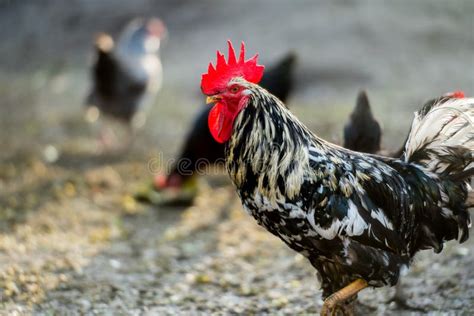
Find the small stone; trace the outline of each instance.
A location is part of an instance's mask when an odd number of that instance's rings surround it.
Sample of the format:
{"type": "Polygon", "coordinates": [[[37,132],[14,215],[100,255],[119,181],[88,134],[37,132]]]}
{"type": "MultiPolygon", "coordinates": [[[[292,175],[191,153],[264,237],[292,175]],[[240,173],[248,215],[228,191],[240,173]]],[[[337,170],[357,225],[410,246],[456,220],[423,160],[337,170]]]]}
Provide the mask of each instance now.
{"type": "Polygon", "coordinates": [[[122,206],[127,214],[131,214],[131,215],[139,213],[138,212],[138,210],[136,200],[130,195],[125,195],[122,199],[122,206]]]}
{"type": "Polygon", "coordinates": [[[76,193],[76,188],[74,184],[70,182],[67,182],[64,187],[63,190],[64,193],[66,197],[73,197],[75,196],[77,192],[76,193]]]}
{"type": "Polygon", "coordinates": [[[81,299],[80,301],[79,299],[79,303],[83,309],[84,310],[88,310],[90,309],[92,305],[90,301],[85,299],[81,299]]]}
{"type": "Polygon", "coordinates": [[[457,247],[456,250],[457,255],[462,256],[467,256],[469,253],[469,249],[465,247],[457,247]]]}
{"type": "Polygon", "coordinates": [[[110,266],[115,269],[119,269],[121,266],[121,262],[118,260],[114,259],[110,259],[109,262],[110,266]]]}
{"type": "Polygon", "coordinates": [[[48,163],[53,163],[57,161],[59,157],[59,151],[52,145],[48,145],[44,148],[43,152],[43,156],[44,160],[48,163]]]}
{"type": "Polygon", "coordinates": [[[5,287],[6,288],[5,291],[6,296],[10,296],[9,297],[13,296],[17,294],[19,294],[20,291],[15,282],[11,281],[7,281],[9,282],[6,282],[5,287]]]}
{"type": "Polygon", "coordinates": [[[209,275],[205,274],[199,274],[194,277],[194,283],[199,284],[207,284],[211,282],[211,279],[209,275]]]}
{"type": "Polygon", "coordinates": [[[289,302],[287,298],[283,296],[279,297],[272,300],[272,305],[279,308],[286,306],[289,302]]]}

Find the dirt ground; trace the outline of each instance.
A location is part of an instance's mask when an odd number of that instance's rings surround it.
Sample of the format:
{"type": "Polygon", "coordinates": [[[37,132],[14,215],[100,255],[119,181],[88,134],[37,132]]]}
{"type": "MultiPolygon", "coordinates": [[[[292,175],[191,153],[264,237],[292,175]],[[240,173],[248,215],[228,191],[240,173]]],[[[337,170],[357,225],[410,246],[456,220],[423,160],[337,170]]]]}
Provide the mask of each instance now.
{"type": "MultiPolygon", "coordinates": [[[[299,55],[296,91],[290,101],[294,110],[315,132],[332,141],[339,142],[342,128],[359,89],[367,88],[376,114],[384,125],[384,146],[389,149],[396,148],[405,136],[414,111],[424,100],[458,88],[474,94],[474,4],[470,1],[414,1],[384,2],[345,0],[326,2],[304,1],[124,1],[37,1],[20,1],[0,1],[0,141],[3,149],[0,153],[0,314],[11,315],[238,315],[316,315],[322,304],[315,272],[305,260],[262,229],[243,212],[236,196],[225,175],[217,172],[201,179],[198,197],[192,207],[153,207],[135,202],[132,194],[152,177],[149,164],[159,156],[163,169],[179,148],[188,124],[202,102],[198,87],[199,77],[217,48],[224,49],[226,38],[244,39],[250,51],[259,51],[264,63],[274,60],[291,49],[299,55]],[[160,15],[168,25],[169,39],[163,44],[164,88],[154,103],[144,130],[139,131],[132,149],[120,155],[100,154],[95,149],[95,127],[83,122],[82,103],[88,87],[88,64],[93,33],[104,30],[116,34],[126,21],[138,15],[160,15]]],[[[472,316],[474,309],[474,238],[463,244],[449,243],[441,254],[422,252],[402,282],[409,304],[420,309],[408,311],[386,301],[393,295],[394,289],[368,289],[361,294],[360,314],[372,315],[439,314],[472,316]]]]}

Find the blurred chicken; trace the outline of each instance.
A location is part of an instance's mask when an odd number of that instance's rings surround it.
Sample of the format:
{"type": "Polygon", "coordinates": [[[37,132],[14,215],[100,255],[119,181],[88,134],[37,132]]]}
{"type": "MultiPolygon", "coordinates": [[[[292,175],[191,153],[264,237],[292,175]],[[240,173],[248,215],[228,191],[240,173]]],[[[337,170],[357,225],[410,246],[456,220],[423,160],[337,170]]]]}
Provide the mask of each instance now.
{"type": "Polygon", "coordinates": [[[95,42],[96,54],[96,59],[92,69],[92,87],[86,101],[87,108],[86,117],[88,121],[95,122],[101,113],[125,124],[131,133],[132,128],[141,127],[145,122],[145,111],[161,87],[162,75],[162,68],[159,54],[160,42],[166,35],[166,29],[162,21],[158,19],[151,19],[147,20],[137,19],[129,23],[119,37],[116,44],[110,35],[103,33],[98,35],[95,42]]]}
{"type": "MultiPolygon", "coordinates": [[[[181,197],[181,204],[190,204],[196,192],[196,175],[206,167],[217,162],[224,159],[224,145],[215,141],[209,131],[208,122],[208,118],[210,110],[209,106],[203,106],[198,113],[184,142],[180,155],[168,176],[160,175],[156,177],[154,185],[156,190],[162,190],[168,188],[175,189],[176,197],[181,197]]],[[[293,74],[296,58],[295,53],[288,53],[270,69],[266,72],[261,82],[261,85],[281,100],[285,102],[293,88],[294,79],[293,74]]]]}
{"type": "Polygon", "coordinates": [[[360,91],[357,100],[356,105],[349,119],[344,128],[344,139],[343,146],[348,149],[361,152],[370,153],[375,153],[380,152],[382,131],[380,125],[373,115],[371,109],[368,97],[365,91],[360,91]]]}

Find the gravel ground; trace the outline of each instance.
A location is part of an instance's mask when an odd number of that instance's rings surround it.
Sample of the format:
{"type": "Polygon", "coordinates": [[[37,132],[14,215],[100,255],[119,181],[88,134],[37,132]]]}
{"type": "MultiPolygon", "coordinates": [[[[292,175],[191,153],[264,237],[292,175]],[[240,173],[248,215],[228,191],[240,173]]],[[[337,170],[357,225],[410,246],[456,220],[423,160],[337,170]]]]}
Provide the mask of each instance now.
{"type": "MultiPolygon", "coordinates": [[[[132,197],[133,192],[151,177],[147,162],[156,157],[166,161],[178,148],[197,105],[202,102],[197,86],[199,75],[217,48],[224,48],[225,38],[246,39],[250,51],[258,50],[265,62],[273,60],[293,48],[300,56],[297,72],[298,85],[292,101],[294,111],[314,130],[327,139],[337,141],[358,89],[368,88],[375,110],[385,127],[384,143],[387,148],[397,148],[405,135],[413,111],[427,98],[455,89],[464,89],[472,94],[474,85],[474,6],[471,1],[333,1],[329,2],[251,1],[96,1],[76,0],[68,2],[44,1],[0,2],[0,59],[8,62],[0,64],[0,141],[4,150],[0,152],[0,314],[10,315],[117,314],[183,315],[234,314],[317,314],[322,304],[318,283],[314,271],[302,257],[289,250],[278,240],[261,229],[242,211],[234,192],[222,173],[201,179],[199,195],[194,206],[187,208],[159,208],[138,204],[132,197]],[[129,152],[122,155],[99,155],[94,148],[94,129],[83,122],[81,104],[88,85],[86,68],[92,34],[102,29],[113,32],[132,16],[150,14],[162,16],[168,25],[170,38],[163,46],[165,86],[152,111],[148,123],[129,152]]],[[[462,245],[450,242],[441,254],[421,252],[402,284],[411,304],[421,310],[408,311],[386,302],[393,294],[393,289],[366,290],[361,295],[360,314],[381,315],[427,314],[472,315],[474,308],[474,238],[462,245]]]]}

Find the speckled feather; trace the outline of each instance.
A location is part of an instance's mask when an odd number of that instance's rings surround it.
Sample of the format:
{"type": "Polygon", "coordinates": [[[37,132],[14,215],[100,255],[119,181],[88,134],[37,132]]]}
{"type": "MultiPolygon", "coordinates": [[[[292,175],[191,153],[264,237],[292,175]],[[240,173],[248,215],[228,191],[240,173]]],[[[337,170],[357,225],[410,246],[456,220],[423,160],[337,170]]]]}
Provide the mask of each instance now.
{"type": "MultiPolygon", "coordinates": [[[[440,251],[444,241],[458,238],[463,242],[468,236],[469,217],[467,210],[468,184],[465,178],[456,179],[452,176],[467,168],[473,157],[464,157],[466,147],[449,145],[467,160],[468,164],[459,157],[448,159],[439,153],[440,160],[431,164],[443,163],[447,165],[444,173],[420,160],[425,150],[434,150],[438,153],[443,152],[441,144],[434,148],[424,146],[419,137],[431,134],[422,128],[410,137],[407,143],[407,154],[404,160],[399,160],[354,152],[329,143],[317,137],[286,109],[280,101],[258,86],[238,78],[231,80],[245,86],[251,99],[235,121],[232,136],[227,145],[226,152],[227,169],[241,199],[245,210],[270,232],[279,237],[290,247],[307,257],[320,274],[324,298],[357,278],[363,278],[372,286],[394,285],[417,251],[430,248],[440,251]]],[[[464,104],[472,110],[473,100],[466,99],[458,105],[464,104]]],[[[417,114],[418,122],[423,122],[425,114],[417,114]]],[[[419,123],[414,123],[412,130],[419,129],[419,123]]]]}

